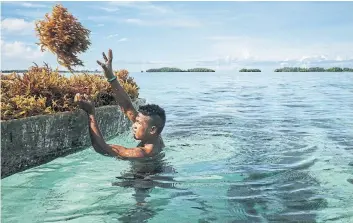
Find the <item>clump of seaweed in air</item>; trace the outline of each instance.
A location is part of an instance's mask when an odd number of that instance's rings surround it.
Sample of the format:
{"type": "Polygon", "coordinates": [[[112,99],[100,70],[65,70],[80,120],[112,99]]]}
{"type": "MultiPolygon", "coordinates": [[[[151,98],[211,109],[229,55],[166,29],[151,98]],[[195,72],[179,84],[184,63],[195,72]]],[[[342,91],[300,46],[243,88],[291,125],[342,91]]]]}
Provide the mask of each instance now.
{"type": "Polygon", "coordinates": [[[41,46],[41,51],[49,50],[51,52],[57,55],[57,60],[59,64],[67,68],[70,72],[74,72],[72,67],[77,66],[83,66],[83,62],[77,57],[77,54],[85,52],[89,47],[91,43],[89,39],[89,35],[91,31],[83,27],[81,23],[65,8],[59,4],[54,6],[52,11],[52,15],[46,14],[44,20],[36,21],[36,33],[39,38],[40,42],[37,44],[41,46]]]}

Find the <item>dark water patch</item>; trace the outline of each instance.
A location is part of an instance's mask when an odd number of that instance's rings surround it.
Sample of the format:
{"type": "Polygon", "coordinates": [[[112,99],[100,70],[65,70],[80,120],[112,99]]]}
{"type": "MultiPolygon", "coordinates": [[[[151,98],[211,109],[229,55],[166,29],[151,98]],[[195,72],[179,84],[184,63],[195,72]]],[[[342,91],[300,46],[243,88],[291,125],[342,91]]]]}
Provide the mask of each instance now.
{"type": "Polygon", "coordinates": [[[262,106],[261,105],[257,105],[247,104],[241,103],[242,104],[237,104],[237,105],[233,107],[235,108],[261,108],[262,106]]]}
{"type": "Polygon", "coordinates": [[[289,124],[293,125],[297,123],[298,123],[299,119],[298,121],[298,118],[294,118],[288,117],[288,118],[276,120],[278,123],[279,121],[280,127],[284,127],[287,125],[285,124],[289,124]]]}
{"type": "Polygon", "coordinates": [[[251,94],[241,94],[237,96],[240,96],[238,97],[245,98],[250,98],[254,96],[251,94]]]}
{"type": "MultiPolygon", "coordinates": [[[[314,165],[317,159],[306,159],[304,158],[317,151],[318,146],[309,146],[298,137],[290,135],[284,137],[280,135],[274,135],[269,131],[264,130],[262,131],[245,131],[242,137],[246,138],[249,144],[253,143],[252,150],[248,148],[240,146],[240,155],[230,160],[230,166],[236,160],[249,166],[238,167],[233,170],[241,170],[246,177],[243,182],[230,186],[227,194],[231,199],[228,200],[228,205],[231,213],[240,221],[248,222],[269,221],[279,219],[285,219],[289,221],[294,221],[298,216],[289,214],[298,212],[298,210],[307,213],[327,207],[327,203],[325,199],[318,196],[317,189],[319,185],[317,180],[304,172],[314,165]],[[266,144],[266,141],[275,143],[274,145],[266,144]],[[275,150],[275,156],[270,154],[275,150]],[[272,147],[278,144],[279,147],[272,147]]],[[[309,222],[316,222],[316,214],[306,214],[304,218],[309,222]]],[[[295,123],[297,121],[289,119],[284,121],[291,123],[295,123]]],[[[248,128],[256,128],[254,125],[248,128]]]]}
{"type": "Polygon", "coordinates": [[[191,124],[193,123],[187,122],[179,122],[181,121],[178,122],[174,124],[174,128],[184,128],[195,127],[191,124]]]}
{"type": "Polygon", "coordinates": [[[307,98],[307,96],[299,96],[297,95],[291,99],[293,100],[291,101],[296,102],[302,102],[306,100],[307,98]]]}
{"type": "Polygon", "coordinates": [[[247,93],[242,93],[236,96],[240,99],[243,99],[249,101],[257,101],[265,99],[263,98],[265,97],[261,94],[257,93],[245,94],[247,93]]]}
{"type": "Polygon", "coordinates": [[[290,98],[296,94],[293,92],[282,92],[278,95],[285,98],[290,98]]]}
{"type": "Polygon", "coordinates": [[[341,146],[348,149],[349,150],[353,148],[353,136],[349,135],[347,135],[340,133],[328,133],[327,138],[331,140],[341,146]]]}
{"type": "MultiPolygon", "coordinates": [[[[323,198],[318,196],[316,192],[317,188],[318,183],[316,180],[305,173],[295,170],[280,172],[275,175],[269,175],[267,180],[264,174],[260,179],[257,177],[246,178],[246,179],[243,185],[232,185],[228,190],[227,195],[229,198],[227,200],[229,208],[232,213],[241,215],[238,220],[251,221],[262,218],[271,221],[284,216],[288,217],[290,213],[294,213],[300,211],[306,211],[303,213],[307,213],[327,207],[327,201],[323,198]],[[250,184],[245,184],[246,181],[258,182],[259,180],[267,182],[273,182],[269,188],[268,184],[259,185],[255,187],[250,184]]],[[[311,214],[304,217],[309,221],[315,222],[316,216],[315,214],[311,214]]],[[[295,220],[295,218],[291,219],[290,216],[288,220],[295,220]]]]}
{"type": "Polygon", "coordinates": [[[175,131],[165,134],[167,138],[168,137],[180,137],[178,138],[182,137],[180,138],[184,137],[188,137],[190,136],[190,132],[187,130],[182,131],[184,130],[178,130],[180,131],[175,131]]]}
{"type": "Polygon", "coordinates": [[[256,118],[266,113],[266,111],[261,110],[257,109],[248,108],[244,109],[235,109],[235,111],[241,113],[248,118],[256,118]]]}
{"type": "MultiPolygon", "coordinates": [[[[234,122],[234,118],[231,116],[221,116],[205,115],[207,116],[202,116],[194,119],[190,125],[192,125],[200,129],[209,128],[214,128],[213,131],[218,130],[218,131],[226,127],[228,128],[234,125],[234,127],[236,127],[236,123],[234,122]]],[[[211,131],[213,130],[211,129],[210,129],[211,131]]]]}
{"type": "Polygon", "coordinates": [[[327,119],[313,118],[315,119],[311,119],[311,125],[318,128],[325,129],[330,129],[332,126],[333,121],[331,119],[327,119]]]}
{"type": "Polygon", "coordinates": [[[312,105],[308,104],[282,104],[283,106],[291,108],[309,108],[314,107],[312,105]]]}
{"type": "MultiPolygon", "coordinates": [[[[271,171],[262,172],[264,171],[257,170],[257,172],[248,172],[247,175],[248,175],[245,179],[245,180],[250,181],[258,181],[263,179],[268,178],[280,173],[281,171],[282,170],[273,171],[269,172],[271,171]]],[[[267,183],[271,184],[273,183],[269,182],[267,183]]]]}
{"type": "Polygon", "coordinates": [[[222,132],[218,132],[214,133],[213,132],[209,133],[204,133],[207,135],[211,137],[233,137],[233,134],[232,133],[222,132]]]}
{"type": "Polygon", "coordinates": [[[310,119],[312,122],[323,123],[333,123],[333,120],[329,118],[312,118],[310,119]]]}
{"type": "Polygon", "coordinates": [[[263,96],[249,95],[242,95],[238,96],[238,98],[243,99],[249,102],[249,103],[253,102],[257,102],[263,100],[264,98],[263,96]]]}
{"type": "Polygon", "coordinates": [[[298,211],[298,212],[287,213],[283,214],[273,215],[269,215],[267,220],[270,222],[278,222],[299,223],[297,222],[304,223],[316,223],[317,221],[315,220],[316,216],[316,214],[315,213],[311,213],[298,211]]]}
{"type": "Polygon", "coordinates": [[[353,86],[351,84],[345,83],[347,84],[343,83],[329,83],[327,86],[340,89],[349,89],[353,86]]]}
{"type": "Polygon", "coordinates": [[[220,93],[227,93],[230,91],[226,89],[214,89],[211,91],[215,94],[220,93]]]}
{"type": "Polygon", "coordinates": [[[210,99],[197,99],[202,102],[206,102],[211,103],[215,101],[216,100],[210,99]]]}

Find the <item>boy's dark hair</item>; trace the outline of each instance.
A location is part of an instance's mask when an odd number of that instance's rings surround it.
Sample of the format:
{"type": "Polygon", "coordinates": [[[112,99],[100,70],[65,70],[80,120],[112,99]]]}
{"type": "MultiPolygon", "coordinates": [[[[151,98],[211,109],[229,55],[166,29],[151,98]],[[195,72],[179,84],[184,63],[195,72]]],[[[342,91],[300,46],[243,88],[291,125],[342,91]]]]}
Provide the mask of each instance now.
{"type": "Polygon", "coordinates": [[[141,113],[146,116],[150,116],[152,119],[154,125],[157,126],[157,131],[159,135],[162,131],[165,125],[166,119],[166,117],[164,109],[157,105],[153,104],[145,104],[147,105],[140,106],[138,110],[141,113]]]}

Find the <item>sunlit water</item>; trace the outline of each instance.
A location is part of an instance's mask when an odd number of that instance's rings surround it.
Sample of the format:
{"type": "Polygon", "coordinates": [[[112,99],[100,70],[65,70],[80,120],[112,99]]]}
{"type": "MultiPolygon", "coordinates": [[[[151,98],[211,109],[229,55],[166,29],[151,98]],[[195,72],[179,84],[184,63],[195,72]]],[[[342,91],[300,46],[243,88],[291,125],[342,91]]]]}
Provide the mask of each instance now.
{"type": "MultiPolygon", "coordinates": [[[[47,164],[11,176],[2,180],[2,222],[202,222],[353,222],[353,184],[349,182],[353,177],[353,73],[229,73],[137,73],[133,75],[141,88],[140,96],[147,99],[147,103],[157,103],[166,109],[167,123],[163,136],[166,146],[164,163],[176,171],[162,174],[173,179],[159,178],[153,181],[136,180],[127,187],[114,186],[120,176],[130,168],[129,163],[96,154],[91,147],[78,153],[57,159],[47,164]]],[[[129,135],[108,142],[132,146],[138,144],[129,135]]]]}

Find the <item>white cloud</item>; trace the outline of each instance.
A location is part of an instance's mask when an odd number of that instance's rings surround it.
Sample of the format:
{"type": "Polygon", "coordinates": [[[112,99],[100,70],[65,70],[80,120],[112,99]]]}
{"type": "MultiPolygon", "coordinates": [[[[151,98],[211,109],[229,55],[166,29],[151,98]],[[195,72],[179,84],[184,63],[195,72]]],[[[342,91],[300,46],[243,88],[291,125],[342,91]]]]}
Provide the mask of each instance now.
{"type": "Polygon", "coordinates": [[[125,22],[133,24],[141,25],[146,24],[145,22],[140,19],[136,19],[134,18],[132,19],[126,19],[125,22]]]}
{"type": "Polygon", "coordinates": [[[144,64],[168,64],[173,62],[169,61],[152,61],[144,60],[146,61],[142,60],[116,60],[115,62],[119,64],[132,64],[136,65],[135,64],[139,65],[144,64]]]}
{"type": "Polygon", "coordinates": [[[18,33],[23,34],[31,34],[31,32],[34,32],[35,25],[34,22],[30,22],[23,20],[25,19],[11,18],[6,18],[1,21],[2,25],[1,28],[5,31],[18,34],[18,33]]]}
{"type": "Polygon", "coordinates": [[[34,64],[33,62],[37,63],[38,65],[43,64],[44,61],[54,68],[58,67],[61,70],[67,70],[67,69],[58,64],[56,55],[52,54],[47,51],[41,52],[40,46],[36,46],[32,44],[27,44],[23,42],[19,41],[15,41],[11,42],[1,40],[1,52],[2,68],[3,70],[16,69],[26,69],[34,64]]]}
{"type": "Polygon", "coordinates": [[[34,60],[44,56],[45,53],[40,51],[40,48],[34,48],[29,45],[26,45],[25,43],[18,41],[10,42],[6,42],[2,40],[1,41],[1,52],[3,56],[4,59],[17,58],[15,59],[19,61],[24,60],[34,60]]]}
{"type": "Polygon", "coordinates": [[[325,42],[305,43],[296,43],[273,39],[258,38],[243,36],[212,36],[204,38],[210,41],[210,48],[213,54],[219,57],[223,57],[227,55],[231,56],[240,60],[275,61],[293,60],[301,62],[313,62],[311,61],[319,62],[329,60],[336,60],[336,58],[346,60],[353,56],[353,42],[339,42],[329,43],[325,42]]]}
{"type": "Polygon", "coordinates": [[[45,18],[45,14],[49,12],[48,11],[40,9],[40,11],[37,7],[37,9],[32,8],[34,9],[16,9],[14,12],[14,14],[19,15],[17,16],[26,17],[35,20],[41,19],[41,20],[45,18]]]}
{"type": "Polygon", "coordinates": [[[23,2],[22,4],[21,2],[21,6],[29,8],[43,8],[48,7],[48,6],[41,4],[31,3],[27,2],[23,2]]]}
{"type": "Polygon", "coordinates": [[[48,11],[46,10],[50,10],[51,7],[53,2],[29,2],[17,1],[13,1],[11,2],[1,2],[2,6],[4,4],[9,4],[14,5],[17,7],[15,9],[10,12],[12,13],[10,14],[37,20],[38,19],[43,19],[48,11]]]}
{"type": "MultiPolygon", "coordinates": [[[[83,20],[88,20],[96,22],[110,22],[110,21],[114,20],[114,17],[112,16],[103,15],[101,16],[86,16],[88,17],[83,20]]],[[[99,23],[101,24],[103,23],[99,23]]]]}
{"type": "Polygon", "coordinates": [[[209,36],[211,37],[207,37],[205,38],[209,40],[222,41],[234,41],[242,39],[242,37],[240,36],[209,36]]]}
{"type": "Polygon", "coordinates": [[[25,2],[17,1],[19,2],[12,1],[14,2],[5,2],[1,4],[9,4],[16,5],[28,8],[43,8],[48,7],[47,5],[34,3],[32,2],[25,2]]]}
{"type": "Polygon", "coordinates": [[[119,11],[119,8],[113,7],[115,8],[111,7],[100,7],[99,9],[103,10],[107,12],[114,12],[119,11]]]}
{"type": "Polygon", "coordinates": [[[194,16],[187,15],[180,10],[176,10],[170,7],[162,6],[158,3],[142,2],[111,2],[110,5],[117,5],[121,9],[125,8],[134,10],[138,16],[137,18],[129,18],[124,20],[124,22],[137,25],[144,26],[156,26],[179,27],[188,27],[192,28],[195,27],[199,27],[203,24],[194,16]]]}
{"type": "Polygon", "coordinates": [[[173,10],[167,7],[158,6],[149,2],[140,2],[142,1],[136,2],[131,2],[133,1],[127,2],[115,1],[108,4],[112,5],[116,5],[120,7],[130,8],[133,9],[138,10],[143,13],[153,14],[154,13],[165,14],[174,12],[173,11],[173,10]]]}
{"type": "Polygon", "coordinates": [[[202,26],[201,22],[198,21],[193,19],[181,18],[177,18],[179,19],[174,19],[168,20],[164,23],[161,23],[169,26],[178,27],[188,27],[192,28],[194,27],[198,27],[202,26]]]}
{"type": "Polygon", "coordinates": [[[196,66],[210,67],[219,70],[237,70],[244,67],[252,68],[267,69],[273,70],[274,68],[287,67],[323,67],[325,68],[337,66],[340,67],[353,67],[353,59],[338,60],[342,58],[339,57],[335,59],[328,59],[324,56],[314,56],[310,57],[306,56],[299,58],[288,60],[259,60],[239,58],[230,56],[226,56],[222,57],[221,56],[217,58],[212,58],[205,60],[200,61],[196,61],[196,66]]]}
{"type": "Polygon", "coordinates": [[[126,38],[122,38],[117,41],[119,42],[123,42],[129,40],[126,38]]]}
{"type": "Polygon", "coordinates": [[[303,56],[297,61],[304,62],[320,62],[328,60],[328,57],[324,55],[315,55],[311,56],[303,56]]]}
{"type": "Polygon", "coordinates": [[[119,36],[119,34],[110,34],[112,35],[108,35],[107,38],[111,38],[119,36]]]}
{"type": "Polygon", "coordinates": [[[128,23],[143,26],[159,26],[178,27],[183,27],[188,28],[197,27],[201,26],[201,23],[195,20],[191,19],[179,18],[173,19],[167,18],[169,19],[150,20],[144,20],[135,18],[131,18],[129,19],[125,19],[125,22],[128,23]]]}

